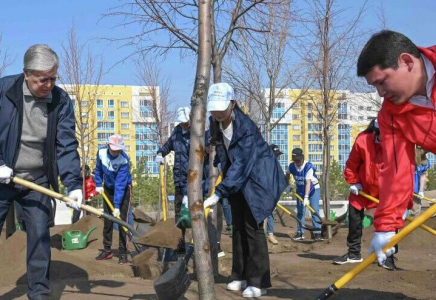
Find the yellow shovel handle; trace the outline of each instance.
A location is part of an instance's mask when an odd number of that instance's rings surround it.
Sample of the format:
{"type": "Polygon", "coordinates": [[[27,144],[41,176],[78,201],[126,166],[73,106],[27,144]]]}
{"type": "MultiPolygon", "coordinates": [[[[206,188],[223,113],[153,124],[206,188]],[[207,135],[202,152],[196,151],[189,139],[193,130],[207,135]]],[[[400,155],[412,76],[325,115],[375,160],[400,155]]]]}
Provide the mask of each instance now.
{"type": "MultiPolygon", "coordinates": [[[[101,192],[101,194],[111,211],[112,212],[114,212],[115,209],[113,205],[104,192],[105,191],[101,192]]],[[[123,226],[122,226],[124,231],[126,232],[129,230],[123,226]]],[[[121,220],[120,216],[118,216],[120,215],[116,216],[116,218],[121,220]]]]}
{"type": "MultiPolygon", "coordinates": [[[[436,201],[427,197],[422,197],[422,199],[426,200],[427,201],[432,203],[436,203],[436,201]]],[[[418,194],[414,193],[413,195],[416,197],[421,198],[420,196],[418,194]]]]}
{"type": "MultiPolygon", "coordinates": [[[[378,204],[379,202],[379,200],[366,193],[362,191],[359,191],[359,195],[360,195],[368,199],[369,200],[374,202],[378,204]]],[[[436,230],[435,230],[424,224],[422,224],[418,227],[420,227],[423,229],[436,236],[436,230]]],[[[407,220],[410,222],[414,221],[414,218],[407,216],[406,219],[407,220]]]]}
{"type": "MultiPolygon", "coordinates": [[[[297,200],[300,200],[303,204],[304,202],[304,201],[301,197],[300,195],[299,195],[295,192],[292,193],[299,199],[297,200]]],[[[308,205],[304,205],[313,213],[315,213],[315,211],[311,206],[307,204],[308,205]]]]}

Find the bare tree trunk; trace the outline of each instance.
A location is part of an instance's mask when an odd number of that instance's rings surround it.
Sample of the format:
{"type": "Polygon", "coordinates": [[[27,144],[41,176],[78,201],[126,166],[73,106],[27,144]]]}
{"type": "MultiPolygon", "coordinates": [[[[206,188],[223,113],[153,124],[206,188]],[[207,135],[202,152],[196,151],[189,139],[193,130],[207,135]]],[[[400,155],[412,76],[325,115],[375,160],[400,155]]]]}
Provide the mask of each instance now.
{"type": "Polygon", "coordinates": [[[190,156],[189,162],[188,183],[188,195],[195,249],[196,269],[199,286],[199,293],[200,299],[216,299],[213,271],[211,265],[210,247],[205,219],[204,217],[203,198],[202,182],[204,151],[204,140],[207,93],[210,79],[211,57],[211,0],[204,0],[199,2],[199,45],[196,76],[193,95],[191,99],[192,113],[190,156]]]}

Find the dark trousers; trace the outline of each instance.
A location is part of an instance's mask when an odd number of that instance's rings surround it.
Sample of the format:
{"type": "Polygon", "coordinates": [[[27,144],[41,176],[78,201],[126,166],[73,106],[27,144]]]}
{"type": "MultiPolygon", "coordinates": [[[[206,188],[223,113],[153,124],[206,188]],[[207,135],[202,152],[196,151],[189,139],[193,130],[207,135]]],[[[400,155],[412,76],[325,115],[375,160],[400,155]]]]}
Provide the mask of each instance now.
{"type": "Polygon", "coordinates": [[[348,253],[354,254],[356,255],[360,255],[361,249],[362,227],[362,223],[364,216],[364,209],[358,210],[351,205],[349,205],[349,230],[347,238],[348,253]]]}
{"type": "MultiPolygon", "coordinates": [[[[180,217],[181,212],[181,208],[183,199],[184,196],[182,192],[182,188],[176,185],[175,190],[174,208],[175,210],[175,222],[177,223],[180,217]]],[[[182,228],[182,238],[181,240],[178,248],[185,248],[185,244],[184,240],[186,228],[182,228]]]]}
{"type": "Polygon", "coordinates": [[[233,229],[232,242],[233,253],[232,278],[235,280],[247,280],[248,286],[253,286],[259,288],[267,288],[271,287],[270,270],[268,248],[263,227],[263,222],[257,223],[253,216],[249,207],[242,193],[238,193],[230,196],[229,199],[231,205],[233,229]]]}
{"type": "MultiPolygon", "coordinates": [[[[112,245],[113,227],[113,222],[108,220],[104,219],[103,236],[103,241],[104,249],[108,251],[110,250],[112,245]]],[[[126,187],[123,199],[120,206],[120,216],[121,220],[126,221],[130,207],[131,199],[131,187],[130,185],[126,187]]],[[[119,254],[126,254],[127,250],[127,236],[125,231],[123,228],[119,228],[119,254]]],[[[108,198],[113,205],[114,190],[108,188],[104,185],[104,192],[108,198]]],[[[103,207],[105,212],[112,215],[112,212],[106,201],[103,201],[103,207]]]]}
{"type": "MultiPolygon", "coordinates": [[[[23,210],[23,219],[27,232],[27,268],[28,290],[27,294],[29,298],[49,299],[50,290],[49,273],[51,255],[49,223],[51,212],[51,199],[47,196],[35,191],[27,189],[18,185],[10,184],[8,185],[0,184],[0,231],[3,226],[7,214],[15,199],[23,210]]],[[[48,187],[48,183],[37,183],[44,187],[48,187]]]]}

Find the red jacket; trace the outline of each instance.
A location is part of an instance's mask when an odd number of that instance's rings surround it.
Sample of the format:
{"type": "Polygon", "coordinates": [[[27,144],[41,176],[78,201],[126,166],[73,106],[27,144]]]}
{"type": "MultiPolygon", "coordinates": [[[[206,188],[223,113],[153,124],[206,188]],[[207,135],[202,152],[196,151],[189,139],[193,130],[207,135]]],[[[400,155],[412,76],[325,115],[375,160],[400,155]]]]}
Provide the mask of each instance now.
{"type": "Polygon", "coordinates": [[[86,199],[87,201],[91,199],[99,193],[96,190],[96,185],[94,181],[92,176],[90,176],[85,179],[85,193],[86,199]]]}
{"type": "MultiPolygon", "coordinates": [[[[380,173],[379,179],[380,195],[380,203],[376,210],[374,224],[376,231],[392,231],[404,227],[403,215],[413,194],[413,186],[415,166],[415,144],[434,153],[436,152],[436,110],[428,108],[413,105],[408,102],[399,105],[395,105],[386,98],[378,115],[378,121],[380,129],[384,160],[384,166],[380,173]]],[[[429,48],[418,48],[433,64],[436,68],[436,45],[429,48]]],[[[436,84],[434,84],[431,95],[431,101],[436,108],[436,84]]]]}
{"type": "MultiPolygon", "coordinates": [[[[372,133],[361,132],[357,137],[351,151],[344,170],[343,175],[348,184],[360,183],[362,185],[363,191],[378,199],[379,195],[378,181],[379,173],[383,164],[383,155],[381,146],[379,143],[375,143],[375,135],[372,133]]],[[[350,205],[359,210],[373,208],[377,206],[377,204],[359,195],[359,196],[350,193],[349,199],[350,205]]]]}

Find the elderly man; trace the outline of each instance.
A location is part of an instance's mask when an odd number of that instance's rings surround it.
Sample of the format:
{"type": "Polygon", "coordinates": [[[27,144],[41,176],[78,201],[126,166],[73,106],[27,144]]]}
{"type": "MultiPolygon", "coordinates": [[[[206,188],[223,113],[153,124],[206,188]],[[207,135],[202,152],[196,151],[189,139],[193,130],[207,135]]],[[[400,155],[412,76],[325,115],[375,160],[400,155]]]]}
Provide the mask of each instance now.
{"type": "Polygon", "coordinates": [[[30,190],[14,184],[11,181],[13,175],[33,182],[46,188],[50,186],[58,192],[58,176],[69,191],[69,196],[78,200],[70,205],[76,209],[80,209],[82,198],[80,166],[80,160],[77,150],[78,145],[75,134],[75,121],[73,104],[66,92],[55,85],[59,62],[57,54],[47,45],[33,45],[26,52],[24,58],[24,73],[0,78],[0,229],[3,225],[10,205],[16,200],[23,209],[24,215],[24,221],[27,231],[27,258],[28,298],[41,300],[50,298],[49,266],[51,257],[49,224],[50,214],[52,209],[50,198],[36,191],[30,190]]]}

